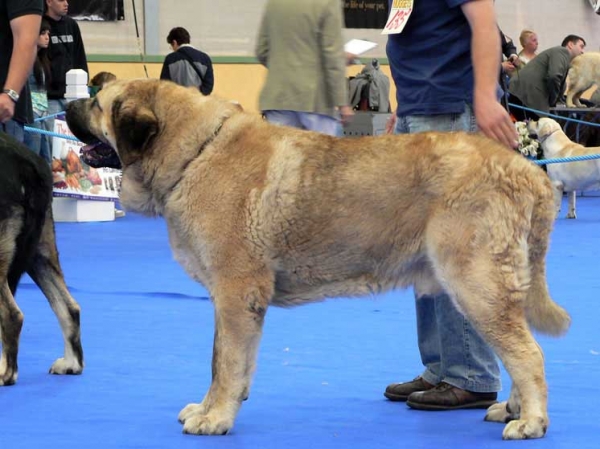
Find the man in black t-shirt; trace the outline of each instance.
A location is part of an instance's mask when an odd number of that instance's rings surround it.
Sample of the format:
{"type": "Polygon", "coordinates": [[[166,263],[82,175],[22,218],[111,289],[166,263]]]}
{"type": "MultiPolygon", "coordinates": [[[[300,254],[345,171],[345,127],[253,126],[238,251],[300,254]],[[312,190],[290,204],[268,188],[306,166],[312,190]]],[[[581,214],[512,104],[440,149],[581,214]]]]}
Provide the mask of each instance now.
{"type": "MultiPolygon", "coordinates": [[[[65,95],[66,91],[66,73],[72,69],[81,69],[89,74],[86,55],[83,41],[79,26],[75,20],[68,16],[68,0],[45,0],[44,17],[50,25],[50,43],[48,49],[48,55],[51,65],[51,75],[47,93],[48,97],[48,115],[50,116],[64,111],[66,107],[65,95]]],[[[44,121],[44,125],[49,131],[54,131],[54,117],[44,121]]]]}
{"type": "Polygon", "coordinates": [[[2,89],[0,93],[0,130],[12,135],[22,143],[24,139],[24,125],[33,121],[30,93],[26,82],[35,60],[43,6],[42,0],[0,0],[0,85],[2,89]]]}

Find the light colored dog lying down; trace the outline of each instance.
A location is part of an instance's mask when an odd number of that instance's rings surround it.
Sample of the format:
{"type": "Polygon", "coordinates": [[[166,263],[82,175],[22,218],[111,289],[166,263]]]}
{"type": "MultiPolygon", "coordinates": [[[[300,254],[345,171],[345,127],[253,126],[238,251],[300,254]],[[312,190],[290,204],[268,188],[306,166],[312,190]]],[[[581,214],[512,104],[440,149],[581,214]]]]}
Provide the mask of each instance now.
{"type": "Polygon", "coordinates": [[[542,438],[548,426],[547,393],[542,352],[529,329],[558,335],[568,330],[570,316],[550,298],[546,282],[545,257],[555,216],[551,182],[542,170],[518,154],[485,137],[460,132],[350,138],[339,138],[270,124],[234,104],[164,80],[112,81],[92,99],[68,103],[67,120],[71,131],[89,145],[83,157],[89,164],[123,166],[121,201],[126,208],[148,215],[162,215],[167,223],[172,251],[189,274],[209,289],[216,313],[211,385],[202,402],[187,405],[178,415],[186,434],[221,434],[229,432],[243,401],[248,397],[267,307],[298,305],[330,297],[363,295],[413,285],[422,294],[447,291],[502,360],[514,383],[509,401],[490,407],[485,419],[506,423],[504,439],[542,438]]]}
{"type": "Polygon", "coordinates": [[[568,74],[567,83],[567,92],[566,105],[569,107],[585,107],[579,100],[583,93],[595,84],[600,86],[600,52],[590,52],[579,55],[572,60],[568,74]]]}
{"type": "MultiPolygon", "coordinates": [[[[555,206],[558,214],[561,207],[563,192],[568,192],[569,203],[567,217],[576,219],[576,191],[600,190],[600,159],[595,159],[579,162],[557,163],[547,164],[547,171],[555,191],[555,206]]],[[[592,154],[600,154],[600,147],[585,147],[570,140],[563,131],[561,127],[555,120],[548,118],[541,118],[538,122],[531,121],[528,126],[529,131],[537,135],[542,147],[545,159],[562,158],[592,154]]]]}

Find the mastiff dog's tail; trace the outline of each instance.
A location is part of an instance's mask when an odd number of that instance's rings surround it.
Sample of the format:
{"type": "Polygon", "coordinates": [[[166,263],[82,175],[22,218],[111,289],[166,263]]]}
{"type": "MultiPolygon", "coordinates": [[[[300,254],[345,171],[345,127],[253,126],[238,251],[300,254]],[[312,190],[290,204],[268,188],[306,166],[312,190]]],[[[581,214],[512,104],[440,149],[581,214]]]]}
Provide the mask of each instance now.
{"type": "Polygon", "coordinates": [[[525,305],[525,310],[527,321],[532,328],[543,333],[555,336],[563,335],[569,328],[571,321],[569,314],[560,306],[553,301],[549,294],[546,279],[546,270],[545,259],[549,241],[549,237],[555,220],[556,212],[553,202],[553,195],[549,181],[545,180],[549,184],[534,192],[536,198],[531,219],[531,230],[528,240],[531,275],[531,283],[525,305]]]}

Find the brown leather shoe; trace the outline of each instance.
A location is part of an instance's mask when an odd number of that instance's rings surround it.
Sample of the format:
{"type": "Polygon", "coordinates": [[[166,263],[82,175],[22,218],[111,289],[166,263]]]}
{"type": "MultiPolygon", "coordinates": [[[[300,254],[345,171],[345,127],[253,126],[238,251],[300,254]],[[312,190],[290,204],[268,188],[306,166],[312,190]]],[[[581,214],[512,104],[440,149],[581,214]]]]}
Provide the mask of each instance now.
{"type": "Polygon", "coordinates": [[[442,382],[433,388],[423,391],[416,392],[410,395],[407,400],[407,405],[413,409],[433,411],[439,411],[463,409],[485,409],[497,402],[497,393],[477,393],[464,390],[442,382]]]}
{"type": "Polygon", "coordinates": [[[418,377],[409,382],[399,383],[395,383],[388,385],[384,393],[385,397],[392,401],[406,401],[412,393],[425,391],[433,388],[435,386],[427,382],[420,377],[418,377]]]}

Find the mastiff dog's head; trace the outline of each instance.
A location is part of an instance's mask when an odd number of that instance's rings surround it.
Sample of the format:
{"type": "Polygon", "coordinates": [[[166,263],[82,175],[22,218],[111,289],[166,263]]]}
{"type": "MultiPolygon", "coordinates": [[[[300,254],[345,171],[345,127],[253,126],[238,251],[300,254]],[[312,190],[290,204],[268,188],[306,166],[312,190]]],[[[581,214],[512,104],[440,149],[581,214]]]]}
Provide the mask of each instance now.
{"type": "Polygon", "coordinates": [[[226,122],[233,116],[243,117],[241,106],[213,96],[203,96],[197,89],[184,87],[169,81],[139,79],[135,80],[120,80],[109,83],[93,98],[73,101],[68,104],[66,115],[67,124],[74,135],[87,145],[82,149],[81,160],[93,167],[123,168],[123,175],[120,196],[121,202],[127,209],[150,215],[161,214],[167,198],[184,177],[194,175],[186,169],[192,162],[202,158],[204,151],[209,147],[214,152],[223,151],[230,146],[229,142],[237,140],[236,130],[241,129],[239,125],[226,126],[226,122]]]}
{"type": "Polygon", "coordinates": [[[81,158],[87,164],[96,168],[104,167],[117,168],[133,163],[156,136],[159,130],[159,121],[153,110],[153,99],[159,85],[158,81],[139,82],[134,85],[127,81],[117,81],[108,85],[93,98],[73,101],[67,105],[66,118],[69,128],[77,138],[87,144],[82,150],[81,158]]]}
{"type": "Polygon", "coordinates": [[[173,158],[183,160],[197,156],[198,150],[214,138],[228,118],[241,112],[242,108],[237,104],[211,96],[204,96],[195,88],[187,88],[168,81],[145,79],[131,80],[117,80],[106,85],[94,98],[77,100],[68,104],[66,114],[67,125],[76,137],[87,144],[82,151],[82,160],[93,167],[125,168],[143,160],[154,159],[157,164],[173,158]]]}

